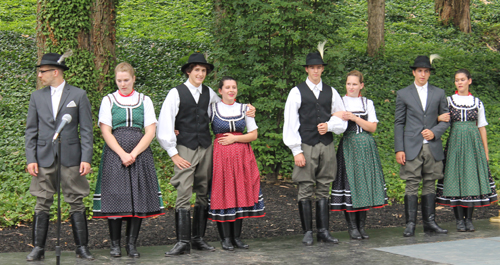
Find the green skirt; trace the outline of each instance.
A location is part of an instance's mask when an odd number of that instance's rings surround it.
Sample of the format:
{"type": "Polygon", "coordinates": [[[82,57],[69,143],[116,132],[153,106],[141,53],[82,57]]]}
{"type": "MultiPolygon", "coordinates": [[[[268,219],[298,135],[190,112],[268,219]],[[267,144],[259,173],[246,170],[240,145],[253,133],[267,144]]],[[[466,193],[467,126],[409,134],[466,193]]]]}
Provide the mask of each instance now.
{"type": "Polygon", "coordinates": [[[483,145],[478,128],[475,121],[467,121],[465,122],[454,122],[451,129],[447,147],[446,161],[443,184],[443,196],[450,197],[461,197],[482,195],[491,193],[491,189],[489,182],[488,166],[483,145]]]}

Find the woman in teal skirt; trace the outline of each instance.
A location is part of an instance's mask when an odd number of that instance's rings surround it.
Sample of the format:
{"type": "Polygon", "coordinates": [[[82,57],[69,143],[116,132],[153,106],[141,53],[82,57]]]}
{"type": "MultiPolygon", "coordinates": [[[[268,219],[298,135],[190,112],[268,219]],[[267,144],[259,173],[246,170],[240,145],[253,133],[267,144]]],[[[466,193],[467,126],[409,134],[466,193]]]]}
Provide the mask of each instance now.
{"type": "Polygon", "coordinates": [[[436,203],[453,207],[456,220],[457,231],[462,232],[468,231],[472,233],[475,229],[472,223],[472,214],[475,207],[489,206],[493,202],[498,201],[494,183],[488,165],[488,153],[487,136],[485,126],[489,124],[486,120],[484,106],[480,99],[473,96],[469,91],[469,87],[472,82],[471,76],[468,70],[460,69],[455,74],[455,84],[457,89],[454,95],[447,98],[450,112],[439,116],[438,121],[451,122],[451,129],[445,150],[444,178],[438,182],[436,194],[436,203]]]}
{"type": "Polygon", "coordinates": [[[348,231],[352,239],[365,239],[369,238],[364,229],[367,211],[371,208],[381,208],[387,204],[387,200],[384,177],[377,147],[371,133],[375,132],[378,123],[373,102],[361,95],[360,91],[364,88],[363,76],[361,72],[355,70],[348,73],[346,84],[347,94],[342,98],[347,111],[341,114],[335,113],[341,118],[348,121],[348,126],[340,142],[337,153],[337,175],[332,187],[330,207],[330,211],[344,211],[348,227],[348,231]]]}

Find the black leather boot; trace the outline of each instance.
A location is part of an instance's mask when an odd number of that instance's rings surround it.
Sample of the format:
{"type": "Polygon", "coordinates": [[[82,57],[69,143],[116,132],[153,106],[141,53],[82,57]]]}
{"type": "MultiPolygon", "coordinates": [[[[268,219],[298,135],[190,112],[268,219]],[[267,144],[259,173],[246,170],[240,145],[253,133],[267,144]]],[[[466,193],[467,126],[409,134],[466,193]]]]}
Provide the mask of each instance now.
{"type": "Polygon", "coordinates": [[[409,237],[414,236],[415,232],[417,214],[418,202],[418,196],[416,195],[405,195],[404,200],[405,211],[406,223],[406,227],[403,233],[404,237],[409,237]]]}
{"type": "Polygon", "coordinates": [[[47,235],[49,223],[49,214],[44,212],[39,213],[34,215],[33,222],[33,229],[32,233],[33,245],[34,247],[30,253],[26,256],[27,261],[33,261],[40,260],[44,259],[44,251],[47,235]]]}
{"type": "Polygon", "coordinates": [[[312,209],[311,200],[305,199],[307,200],[301,200],[298,202],[300,219],[301,219],[302,228],[304,233],[304,236],[302,242],[304,245],[309,246],[313,245],[312,221],[312,209]]]}
{"type": "Polygon", "coordinates": [[[88,248],[88,237],[87,220],[84,212],[74,212],[71,216],[71,221],[73,232],[75,243],[77,247],[75,251],[77,257],[88,260],[92,260],[95,258],[91,254],[88,248]]]}
{"type": "Polygon", "coordinates": [[[230,224],[232,235],[231,237],[233,246],[237,248],[248,249],[249,247],[249,245],[244,243],[240,238],[242,229],[242,223],[243,219],[238,219],[235,221],[230,223],[230,224]]]}
{"type": "Polygon", "coordinates": [[[339,242],[336,238],[332,237],[329,233],[329,211],[328,198],[320,198],[316,203],[316,216],[317,238],[317,242],[333,243],[335,244],[339,242]]]}
{"type": "Polygon", "coordinates": [[[138,252],[136,248],[136,244],[140,229],[142,221],[142,218],[132,217],[127,220],[126,240],[126,244],[125,247],[128,256],[134,258],[138,258],[140,257],[140,253],[138,252]]]}
{"type": "Polygon", "coordinates": [[[208,208],[205,206],[194,206],[193,218],[192,233],[191,244],[193,249],[211,251],[215,251],[215,248],[207,244],[203,239],[205,233],[207,222],[208,212],[208,208]]]}
{"type": "Polygon", "coordinates": [[[474,232],[475,230],[475,229],[472,223],[472,216],[474,208],[475,207],[469,207],[464,209],[466,209],[466,211],[465,226],[466,230],[470,232],[474,232]]]}
{"type": "Polygon", "coordinates": [[[422,195],[421,198],[422,215],[423,219],[424,232],[431,232],[441,234],[446,234],[448,231],[439,227],[437,223],[435,221],[435,194],[429,194],[425,195],[422,195]]]}
{"type": "Polygon", "coordinates": [[[229,222],[217,222],[217,228],[218,228],[221,241],[221,245],[224,250],[228,250],[230,251],[234,250],[234,246],[232,245],[231,234],[231,228],[229,222]]]}
{"type": "Polygon", "coordinates": [[[113,257],[121,257],[121,248],[120,244],[121,238],[121,234],[122,218],[112,219],[108,219],[108,223],[110,234],[111,243],[110,250],[110,255],[113,257]]]}
{"type": "Polygon", "coordinates": [[[176,210],[175,214],[177,242],[174,246],[170,251],[165,253],[165,256],[169,257],[170,256],[174,256],[184,254],[190,254],[191,246],[190,242],[191,236],[191,231],[190,209],[180,209],[180,208],[176,210]]]}
{"type": "Polygon", "coordinates": [[[459,206],[455,206],[457,207],[453,207],[454,213],[456,220],[457,231],[460,232],[466,232],[466,228],[464,220],[464,212],[463,207],[459,206]]]}
{"type": "Polygon", "coordinates": [[[364,229],[366,222],[367,211],[360,211],[356,212],[358,230],[360,234],[363,239],[369,239],[369,237],[364,229]]]}
{"type": "Polygon", "coordinates": [[[348,228],[348,232],[350,236],[351,239],[360,240],[363,238],[358,230],[356,218],[356,213],[354,212],[350,212],[344,211],[347,224],[348,228]]]}

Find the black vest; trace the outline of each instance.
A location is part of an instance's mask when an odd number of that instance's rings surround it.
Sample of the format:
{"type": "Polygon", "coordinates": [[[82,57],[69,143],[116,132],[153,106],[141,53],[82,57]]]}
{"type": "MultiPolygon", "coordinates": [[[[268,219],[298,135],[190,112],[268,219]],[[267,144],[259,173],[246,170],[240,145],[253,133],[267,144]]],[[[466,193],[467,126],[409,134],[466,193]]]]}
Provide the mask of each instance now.
{"type": "Polygon", "coordinates": [[[199,98],[198,105],[195,101],[191,93],[186,85],[182,84],[176,87],[180,100],[179,110],[175,122],[175,129],[180,131],[178,136],[177,134],[177,144],[182,145],[194,150],[199,146],[206,148],[210,146],[211,142],[211,137],[209,129],[209,117],[207,112],[210,100],[209,88],[202,84],[202,92],[199,98]]]}
{"type": "Polygon", "coordinates": [[[297,86],[301,95],[301,106],[298,111],[300,124],[299,131],[302,141],[302,143],[314,146],[320,142],[326,145],[330,144],[333,140],[333,136],[331,132],[328,132],[321,136],[318,131],[317,124],[328,122],[331,116],[332,92],[331,87],[323,83],[323,87],[317,100],[312,90],[303,82],[297,86]]]}

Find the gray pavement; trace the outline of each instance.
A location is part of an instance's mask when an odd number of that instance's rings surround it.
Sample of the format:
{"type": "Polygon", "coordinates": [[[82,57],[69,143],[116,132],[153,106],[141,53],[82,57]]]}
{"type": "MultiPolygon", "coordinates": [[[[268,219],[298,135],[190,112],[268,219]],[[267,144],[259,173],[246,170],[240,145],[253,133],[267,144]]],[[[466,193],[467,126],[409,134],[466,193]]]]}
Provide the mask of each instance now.
{"type": "MultiPolygon", "coordinates": [[[[500,264],[500,223],[491,223],[487,220],[474,221],[476,232],[457,233],[454,223],[446,223],[441,225],[449,231],[448,235],[425,235],[421,226],[417,227],[416,237],[404,238],[402,234],[404,227],[366,230],[371,238],[367,240],[358,241],[349,239],[347,232],[331,233],[340,240],[340,245],[316,244],[310,247],[301,246],[302,235],[293,236],[245,240],[250,246],[249,250],[222,251],[219,242],[210,242],[211,245],[216,246],[217,252],[205,252],[194,250],[190,254],[177,257],[164,257],[164,252],[168,250],[173,246],[138,247],[142,258],[134,259],[126,257],[116,258],[110,258],[108,249],[91,250],[96,259],[92,261],[86,261],[75,258],[74,252],[63,252],[61,258],[61,264],[114,264],[118,265],[127,264],[389,264],[500,264]]],[[[19,252],[15,253],[0,253],[0,264],[56,264],[55,251],[46,252],[44,261],[34,262],[26,262],[25,257],[28,253],[19,252]]]]}

